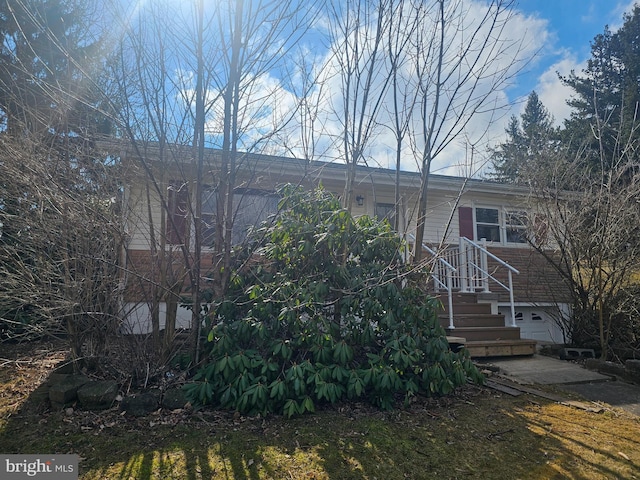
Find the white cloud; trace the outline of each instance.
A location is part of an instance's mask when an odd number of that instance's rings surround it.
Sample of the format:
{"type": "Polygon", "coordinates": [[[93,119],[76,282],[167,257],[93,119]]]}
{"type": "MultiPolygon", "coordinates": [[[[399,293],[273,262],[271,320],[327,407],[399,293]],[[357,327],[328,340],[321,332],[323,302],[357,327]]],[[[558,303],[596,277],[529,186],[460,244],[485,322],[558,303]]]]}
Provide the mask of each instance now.
{"type": "MultiPolygon", "coordinates": [[[[556,125],[562,125],[563,121],[570,116],[571,108],[566,104],[574,93],[573,89],[565,86],[557,75],[568,76],[573,70],[579,75],[586,65],[590,51],[585,58],[579,58],[577,52],[565,47],[554,49],[553,43],[556,37],[552,35],[547,43],[545,56],[557,59],[540,74],[534,87],[541,101],[553,116],[556,125]]],[[[593,2],[587,12],[580,18],[584,22],[601,24],[601,29],[593,35],[604,32],[606,24],[613,33],[622,26],[624,12],[630,12],[637,0],[625,0],[609,7],[605,17],[601,18],[597,17],[601,12],[593,2]]],[[[522,104],[519,114],[524,109],[522,104]]]]}
{"type": "MultiPolygon", "coordinates": [[[[577,57],[575,52],[556,48],[557,39],[547,19],[513,10],[508,22],[491,39],[497,49],[492,58],[492,70],[474,70],[478,80],[476,95],[489,94],[485,107],[468,120],[457,137],[448,142],[434,164],[432,171],[439,173],[457,175],[468,169],[468,162],[472,156],[477,161],[482,161],[488,145],[495,145],[504,139],[504,129],[510,115],[521,113],[528,90],[513,88],[514,84],[529,85],[538,92],[540,99],[553,115],[558,125],[569,115],[569,107],[565,104],[572,91],[561,84],[556,72],[566,75],[572,70],[580,71],[586,59],[577,57]],[[519,60],[530,59],[525,72],[497,84],[492,79],[492,73],[500,70],[513,72],[512,65],[514,57],[519,60]],[[531,73],[542,69],[542,73],[531,73]]],[[[242,100],[243,125],[246,129],[242,140],[246,148],[279,127],[294,114],[301,100],[302,76],[296,77],[295,60],[290,64],[273,71],[251,78],[247,71],[246,83],[251,86],[250,94],[242,100]]],[[[338,71],[340,66],[330,52],[321,51],[320,45],[325,46],[319,36],[332,28],[332,22],[328,16],[320,16],[313,36],[302,39],[299,45],[308,47],[304,55],[311,65],[318,57],[322,58],[324,86],[313,88],[307,97],[311,106],[317,105],[317,111],[308,113],[317,116],[315,139],[318,143],[315,156],[332,161],[341,158],[338,146],[342,132],[341,123],[335,112],[340,110],[340,97],[343,87],[338,71]]],[[[445,41],[452,52],[463,47],[489,4],[486,0],[461,0],[463,7],[454,19],[462,22],[445,41]]],[[[304,155],[303,144],[304,131],[299,121],[300,115],[295,115],[295,120],[267,141],[261,142],[269,153],[304,155]]],[[[374,139],[370,142],[367,154],[372,166],[376,164],[386,168],[394,166],[394,157],[391,146],[395,144],[392,132],[383,126],[390,123],[389,116],[380,115],[374,139]]],[[[602,18],[602,29],[607,22],[614,30],[622,24],[622,13],[631,9],[635,0],[623,0],[607,9],[607,18],[602,18]]],[[[219,100],[214,103],[207,128],[214,142],[221,128],[222,109],[219,100]]],[[[403,169],[416,170],[416,162],[412,153],[407,149],[403,155],[403,169]]],[[[189,68],[185,65],[180,84],[183,93],[190,88],[189,68]]],[[[210,89],[207,96],[211,101],[219,92],[210,89]]],[[[455,80],[444,88],[450,92],[455,85],[455,80]]],[[[267,30],[269,24],[264,22],[260,31],[267,30]]],[[[452,126],[444,122],[444,131],[452,126]]],[[[255,45],[258,52],[263,45],[255,45]]],[[[456,5],[455,0],[446,5],[456,5]]],[[[281,45],[274,42],[274,48],[281,45]]],[[[377,73],[384,73],[384,67],[377,73]]],[[[459,73],[468,73],[461,69],[459,73]]]]}
{"type": "MultiPolygon", "coordinates": [[[[436,143],[444,146],[432,166],[432,173],[459,175],[468,173],[471,158],[482,163],[488,145],[494,145],[502,139],[507,119],[515,110],[508,89],[517,81],[516,70],[529,58],[536,62],[535,54],[548,42],[547,21],[512,10],[500,29],[492,31],[492,41],[476,65],[463,65],[457,70],[451,72],[453,80],[443,87],[441,112],[453,95],[453,101],[448,105],[455,113],[451,117],[462,117],[464,125],[458,129],[450,118],[442,121],[442,132],[436,143]],[[458,77],[470,74],[475,80],[469,102],[473,105],[479,97],[487,96],[476,113],[468,117],[468,107],[460,99],[468,100],[459,93],[451,94],[458,85],[458,77]],[[460,130],[454,139],[450,133],[460,130]]],[[[298,85],[284,84],[281,75],[264,74],[257,78],[246,78],[247,84],[251,85],[250,95],[242,101],[241,108],[244,113],[243,123],[247,128],[243,140],[246,148],[292,116],[296,119],[265,144],[268,153],[303,155],[303,131],[300,127],[299,114],[292,115],[301,101],[299,77],[291,76],[288,81],[298,78],[298,85]]],[[[317,153],[325,160],[340,159],[339,142],[342,132],[340,114],[343,85],[339,72],[341,68],[335,56],[328,52],[323,61],[323,85],[314,87],[308,96],[309,104],[318,106],[316,127],[317,153]]],[[[486,11],[487,3],[479,0],[462,0],[463,7],[451,18],[464,23],[454,25],[445,43],[453,60],[469,43],[470,35],[486,11]]],[[[394,167],[395,157],[392,147],[396,143],[392,131],[384,126],[391,123],[387,108],[381,110],[375,135],[369,144],[366,154],[371,166],[394,167]]],[[[220,131],[221,103],[215,103],[207,130],[213,135],[220,131]]],[[[403,154],[402,169],[417,170],[416,157],[407,146],[403,154]]],[[[552,80],[550,75],[546,81],[550,86],[539,91],[541,98],[553,91],[552,80]]],[[[386,65],[381,65],[376,80],[378,86],[383,80],[386,65]]],[[[414,142],[419,147],[424,140],[419,134],[414,142]]],[[[481,28],[480,39],[488,38],[481,28]]],[[[385,99],[390,106],[391,100],[389,93],[385,99]]],[[[415,110],[414,121],[418,120],[415,110]]],[[[481,42],[474,46],[480,48],[481,42]]],[[[476,163],[475,170],[481,165],[476,163]]]]}
{"type": "Polygon", "coordinates": [[[540,100],[550,112],[554,119],[556,125],[561,125],[564,119],[568,118],[571,112],[571,108],[567,104],[567,100],[571,97],[574,92],[571,88],[564,85],[561,81],[558,75],[567,76],[573,71],[578,73],[583,69],[586,64],[584,61],[580,62],[568,51],[567,56],[552,65],[540,75],[536,89],[540,100]]]}
{"type": "MultiPolygon", "coordinates": [[[[608,23],[611,30],[614,31],[619,29],[623,24],[623,18],[625,13],[629,13],[633,10],[634,5],[638,3],[638,0],[628,0],[626,1],[620,1],[615,7],[611,9],[611,13],[609,16],[610,19],[608,23]]],[[[604,24],[603,29],[604,31],[604,24]]]]}
{"type": "MultiPolygon", "coordinates": [[[[547,38],[546,21],[514,11],[505,13],[497,22],[500,26],[489,33],[486,26],[479,25],[487,10],[487,2],[464,0],[452,16],[445,44],[452,64],[469,44],[473,32],[478,28],[480,33],[467,55],[466,62],[454,70],[448,70],[451,64],[445,62],[443,74],[452,76],[450,82],[443,86],[440,99],[440,115],[449,107],[449,118],[437,120],[442,129],[435,141],[436,147],[444,147],[432,164],[432,173],[459,175],[469,170],[468,163],[473,155],[475,162],[481,161],[488,144],[494,144],[503,137],[506,120],[512,110],[507,90],[517,79],[516,72],[543,47],[547,38]],[[462,90],[455,90],[460,86],[459,79],[470,73],[477,81],[464,84],[462,90]],[[479,56],[479,62],[472,66],[474,56],[482,48],[486,48],[479,56]],[[486,46],[481,44],[486,38],[492,39],[486,46]],[[478,108],[471,116],[469,110],[478,108]],[[487,96],[481,103],[477,99],[487,96]]],[[[396,143],[393,134],[389,129],[379,128],[368,150],[368,157],[384,168],[395,163],[393,151],[390,147],[396,143]]],[[[416,157],[407,146],[403,154],[402,169],[417,170],[416,157]]],[[[331,90],[335,93],[341,90],[340,76],[332,76],[329,81],[331,90]]],[[[386,125],[393,123],[382,111],[378,119],[379,124],[386,125]]],[[[334,131],[341,131],[335,125],[340,119],[327,117],[326,125],[334,124],[334,131]]],[[[413,114],[416,128],[420,129],[417,109],[413,114]]],[[[424,140],[421,135],[416,135],[415,142],[419,148],[424,140]]],[[[333,65],[326,71],[338,71],[337,67],[333,65]]],[[[425,63],[433,62],[433,56],[426,59],[425,63]]],[[[390,93],[386,100],[391,105],[390,93]]],[[[431,104],[436,100],[431,96],[431,104]]],[[[425,29],[433,27],[425,25],[425,29]]]]}

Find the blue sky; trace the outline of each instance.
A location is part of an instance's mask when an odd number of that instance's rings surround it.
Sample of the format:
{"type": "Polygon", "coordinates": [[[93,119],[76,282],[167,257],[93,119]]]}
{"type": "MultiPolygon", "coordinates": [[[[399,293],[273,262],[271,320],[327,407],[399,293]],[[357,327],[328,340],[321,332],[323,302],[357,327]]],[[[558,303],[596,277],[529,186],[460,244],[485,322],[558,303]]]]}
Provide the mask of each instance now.
{"type": "MultiPolygon", "coordinates": [[[[509,107],[489,119],[487,115],[475,115],[465,128],[465,132],[447,146],[433,163],[432,172],[450,175],[475,175],[487,167],[488,151],[505,140],[505,128],[511,115],[519,116],[524,109],[528,95],[534,89],[559,126],[571,114],[566,102],[574,92],[562,84],[557,74],[568,75],[572,70],[580,73],[590,56],[590,43],[596,35],[603,33],[606,25],[614,32],[622,25],[624,12],[629,12],[637,0],[514,0],[513,11],[514,15],[503,32],[504,38],[512,41],[520,46],[522,58],[528,58],[533,55],[522,72],[513,78],[511,86],[501,85],[492,92],[509,107]]],[[[491,2],[487,0],[462,0],[477,15],[481,15],[481,8],[491,2]]],[[[382,167],[389,167],[391,163],[385,163],[384,147],[373,154],[382,167]]],[[[391,144],[383,135],[375,141],[377,147],[391,144]]],[[[415,168],[408,159],[402,167],[410,170],[415,168]]],[[[412,155],[405,155],[406,160],[412,155]]]]}
{"type": "Polygon", "coordinates": [[[607,24],[613,32],[622,25],[624,12],[630,10],[635,0],[517,0],[516,8],[528,17],[537,19],[544,22],[543,30],[548,34],[538,56],[528,71],[521,76],[513,90],[514,97],[527,94],[535,89],[545,106],[551,111],[558,123],[570,113],[564,102],[570,92],[559,84],[555,71],[566,75],[574,68],[578,73],[590,56],[590,43],[596,35],[603,33],[607,24]]]}
{"type": "MultiPolygon", "coordinates": [[[[491,34],[494,43],[486,50],[499,53],[481,61],[474,75],[467,75],[463,67],[472,65],[462,62],[461,70],[444,76],[455,81],[459,76],[478,79],[472,98],[488,98],[481,108],[464,108],[460,114],[464,121],[456,123],[456,118],[443,120],[442,136],[437,139],[443,147],[433,161],[432,172],[450,175],[475,175],[485,169],[490,150],[505,140],[505,128],[511,115],[521,115],[530,92],[534,90],[559,124],[571,114],[566,102],[573,92],[560,82],[557,74],[567,75],[573,70],[579,73],[590,56],[590,42],[608,26],[614,31],[622,25],[624,12],[631,10],[635,0],[514,0],[513,10],[499,14],[501,28],[491,34]],[[525,70],[515,75],[522,62],[526,62],[525,70]],[[506,80],[491,83],[496,76],[506,80]]],[[[297,116],[280,131],[277,141],[262,134],[290,117],[297,109],[300,86],[295,75],[287,81],[286,72],[278,67],[246,79],[251,82],[252,96],[245,99],[242,108],[245,113],[248,144],[263,137],[270,139],[264,145],[275,150],[267,153],[284,154],[278,148],[287,145],[286,154],[301,155],[302,133],[297,116]]],[[[330,39],[318,40],[318,33],[326,30],[332,19],[321,14],[318,23],[301,43],[306,63],[315,64],[323,85],[310,90],[308,104],[320,106],[314,128],[316,144],[314,155],[327,160],[343,158],[337,147],[342,132],[341,97],[344,88],[339,72],[343,71],[336,62],[337,56],[329,49],[330,39]]],[[[448,2],[458,12],[465,25],[454,25],[446,32],[448,45],[466,45],[466,33],[474,31],[474,23],[482,21],[490,0],[461,0],[448,2]]],[[[378,128],[368,146],[367,156],[374,165],[389,168],[395,164],[395,135],[385,126],[392,123],[382,110],[376,119],[378,128]]],[[[416,127],[415,151],[409,151],[410,141],[403,154],[403,169],[415,170],[420,159],[419,150],[420,144],[418,108],[409,112],[416,127]]],[[[219,107],[213,104],[209,132],[219,132],[219,107]]],[[[116,0],[130,2],[136,9],[152,5],[159,0],[116,0]]],[[[180,45],[185,32],[178,27],[176,33],[180,45]]],[[[187,63],[177,70],[183,75],[192,66],[187,63]]],[[[449,88],[449,92],[462,92],[460,98],[464,97],[464,89],[449,88]]],[[[407,81],[411,82],[412,69],[408,69],[407,81]]],[[[299,59],[290,60],[289,67],[294,66],[299,59]]],[[[211,97],[215,96],[216,88],[210,87],[211,97]]],[[[456,105],[447,112],[459,112],[456,105]]],[[[212,1],[205,4],[211,6],[217,3],[212,1]]],[[[212,70],[218,68],[213,61],[212,70]]],[[[187,22],[186,29],[193,26],[187,22]]],[[[176,65],[183,61],[181,56],[176,65]]]]}

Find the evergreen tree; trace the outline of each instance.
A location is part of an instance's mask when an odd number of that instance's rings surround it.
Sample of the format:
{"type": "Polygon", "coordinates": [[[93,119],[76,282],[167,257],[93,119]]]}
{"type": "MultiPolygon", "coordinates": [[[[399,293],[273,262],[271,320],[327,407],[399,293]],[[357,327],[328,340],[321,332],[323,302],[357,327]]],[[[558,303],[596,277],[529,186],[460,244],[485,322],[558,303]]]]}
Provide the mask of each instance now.
{"type": "Polygon", "coordinates": [[[537,94],[534,90],[529,96],[524,111],[519,118],[512,116],[506,129],[507,141],[501,144],[491,154],[492,169],[490,176],[495,180],[503,182],[522,183],[526,181],[528,168],[539,168],[545,161],[545,157],[557,145],[557,132],[553,125],[553,119],[549,112],[539,99],[537,94]]]}
{"type": "Polygon", "coordinates": [[[108,124],[104,116],[96,113],[103,105],[96,87],[101,65],[101,43],[96,37],[96,22],[90,18],[89,2],[82,0],[0,0],[0,112],[4,132],[14,135],[44,135],[73,133],[74,137],[86,137],[90,132],[103,131],[108,124]]]}
{"type": "Polygon", "coordinates": [[[640,6],[636,5],[630,14],[625,15],[623,26],[614,34],[606,26],[604,33],[596,36],[591,45],[591,57],[581,75],[572,72],[569,76],[562,78],[564,84],[572,88],[575,93],[568,103],[573,109],[571,116],[565,123],[562,135],[564,144],[574,156],[580,156],[588,169],[601,168],[608,170],[628,152],[629,141],[638,139],[638,119],[640,95],[640,85],[638,81],[640,73],[640,6]]]}

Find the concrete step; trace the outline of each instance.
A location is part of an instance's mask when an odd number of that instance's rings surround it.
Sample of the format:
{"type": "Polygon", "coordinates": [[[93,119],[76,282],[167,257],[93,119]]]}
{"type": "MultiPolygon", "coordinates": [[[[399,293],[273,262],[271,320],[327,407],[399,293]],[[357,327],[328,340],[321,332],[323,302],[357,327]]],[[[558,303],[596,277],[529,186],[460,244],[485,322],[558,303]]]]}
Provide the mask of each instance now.
{"type": "Polygon", "coordinates": [[[520,340],[520,331],[519,327],[507,327],[503,326],[499,327],[481,327],[471,326],[469,327],[461,327],[453,329],[446,329],[447,335],[459,336],[467,339],[467,341],[482,341],[505,340],[520,340]]]}
{"type": "Polygon", "coordinates": [[[536,351],[536,340],[522,340],[504,340],[482,341],[469,341],[465,342],[465,346],[471,357],[475,358],[494,357],[527,356],[534,355],[536,351]]]}

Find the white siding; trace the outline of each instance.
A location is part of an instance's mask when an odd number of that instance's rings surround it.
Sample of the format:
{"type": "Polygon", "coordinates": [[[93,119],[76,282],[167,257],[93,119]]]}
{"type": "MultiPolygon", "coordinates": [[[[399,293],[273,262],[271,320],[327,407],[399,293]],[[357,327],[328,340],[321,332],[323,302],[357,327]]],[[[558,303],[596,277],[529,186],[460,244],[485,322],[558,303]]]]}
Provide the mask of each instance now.
{"type": "MultiPolygon", "coordinates": [[[[148,208],[145,189],[138,186],[129,188],[128,195],[128,208],[125,214],[125,226],[129,239],[127,247],[133,250],[148,250],[150,247],[150,230],[148,208]]],[[[150,197],[152,204],[152,218],[156,229],[155,233],[157,238],[160,233],[161,207],[160,199],[156,192],[151,192],[150,197]]]]}
{"type": "MultiPolygon", "coordinates": [[[[144,303],[128,303],[125,305],[126,319],[121,328],[124,334],[144,334],[151,333],[152,329],[150,309],[148,304],[144,303]]],[[[186,329],[190,328],[192,319],[192,312],[186,308],[178,307],[176,319],[176,329],[186,329]]],[[[165,328],[166,314],[166,303],[162,301],[159,305],[159,321],[161,330],[165,328]]]]}

